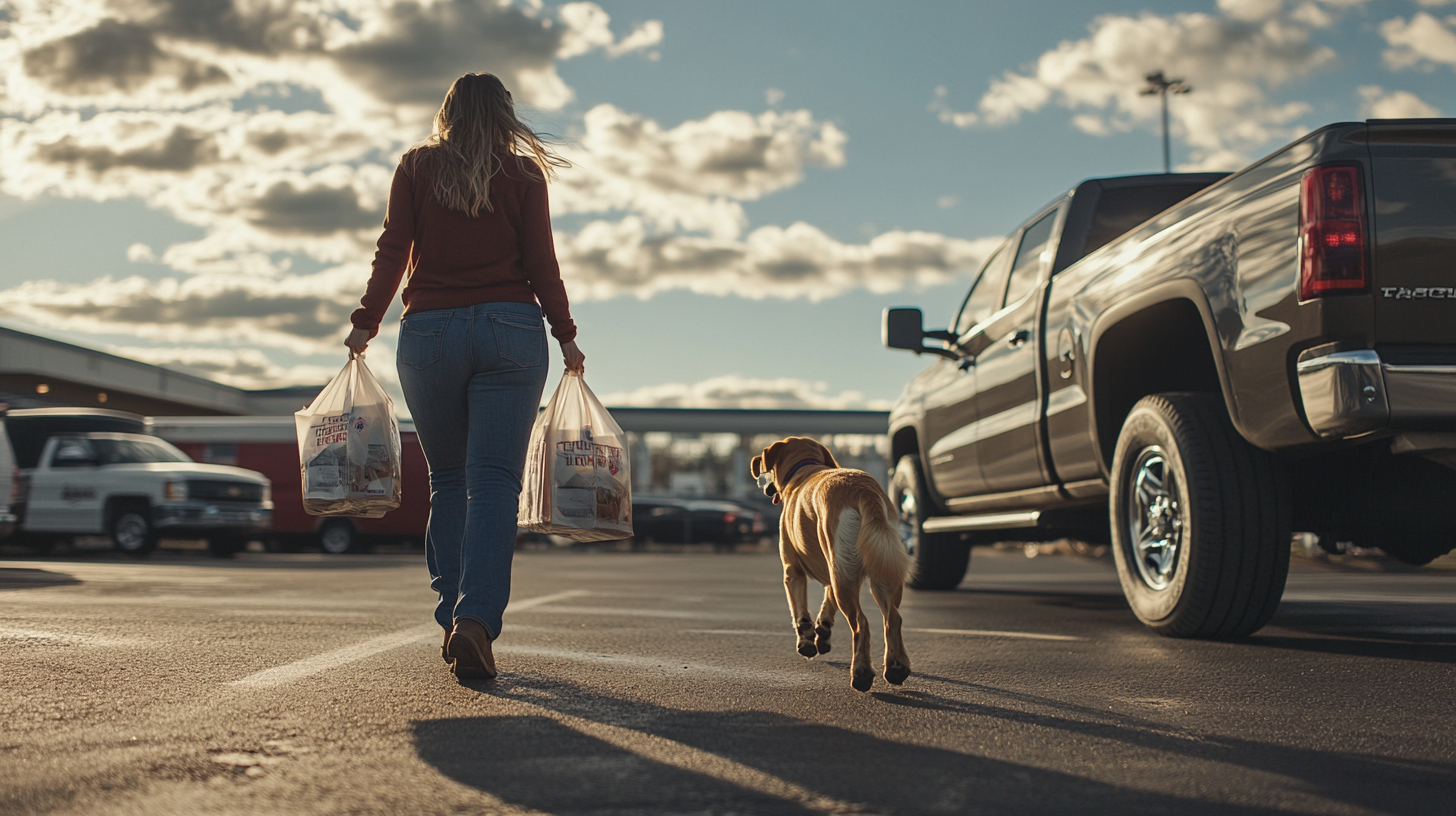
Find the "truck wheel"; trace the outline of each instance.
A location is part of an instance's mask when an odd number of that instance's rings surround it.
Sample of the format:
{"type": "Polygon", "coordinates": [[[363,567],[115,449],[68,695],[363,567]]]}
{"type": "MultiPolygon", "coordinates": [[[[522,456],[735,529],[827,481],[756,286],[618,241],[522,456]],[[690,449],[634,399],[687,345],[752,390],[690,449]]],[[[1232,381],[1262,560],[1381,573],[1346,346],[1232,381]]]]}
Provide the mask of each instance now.
{"type": "Polygon", "coordinates": [[[1234,429],[1218,396],[1203,394],[1162,394],[1145,397],[1132,408],[1119,435],[1114,455],[1110,503],[1114,555],[1125,596],[1137,617],[1153,630],[1170,637],[1239,638],[1258,630],[1272,617],[1284,589],[1290,555],[1291,527],[1290,502],[1282,475],[1271,456],[1247,443],[1234,429]]]}
{"type": "Polygon", "coordinates": [[[319,532],[320,545],[323,551],[330,554],[344,554],[358,551],[357,536],[352,524],[347,521],[339,520],[332,520],[324,523],[319,532]]]}
{"type": "Polygon", "coordinates": [[[891,480],[890,497],[898,511],[900,533],[906,550],[913,556],[915,564],[914,574],[908,585],[917,590],[953,590],[960,584],[966,573],[970,556],[970,545],[955,534],[927,533],[923,530],[924,521],[930,516],[931,506],[917,456],[907,455],[899,460],[891,480]]]}
{"type": "Polygon", "coordinates": [[[118,507],[113,513],[108,528],[108,534],[115,548],[123,553],[134,556],[143,556],[155,550],[158,542],[157,535],[150,519],[148,508],[140,505],[118,507]]]}

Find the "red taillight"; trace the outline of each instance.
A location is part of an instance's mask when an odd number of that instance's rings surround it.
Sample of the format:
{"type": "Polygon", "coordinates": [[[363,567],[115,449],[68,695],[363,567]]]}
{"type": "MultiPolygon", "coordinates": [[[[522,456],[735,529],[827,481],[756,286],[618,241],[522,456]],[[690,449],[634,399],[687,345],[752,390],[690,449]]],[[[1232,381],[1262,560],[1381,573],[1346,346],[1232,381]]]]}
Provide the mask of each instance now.
{"type": "Polygon", "coordinates": [[[1311,168],[1302,177],[1300,207],[1300,265],[1299,299],[1304,301],[1335,292],[1356,292],[1369,290],[1369,280],[1366,246],[1365,209],[1361,189],[1361,167],[1348,164],[1328,164],[1311,168]]]}
{"type": "Polygon", "coordinates": [[[738,517],[735,513],[728,512],[724,514],[722,521],[725,525],[731,525],[736,521],[738,517]]]}

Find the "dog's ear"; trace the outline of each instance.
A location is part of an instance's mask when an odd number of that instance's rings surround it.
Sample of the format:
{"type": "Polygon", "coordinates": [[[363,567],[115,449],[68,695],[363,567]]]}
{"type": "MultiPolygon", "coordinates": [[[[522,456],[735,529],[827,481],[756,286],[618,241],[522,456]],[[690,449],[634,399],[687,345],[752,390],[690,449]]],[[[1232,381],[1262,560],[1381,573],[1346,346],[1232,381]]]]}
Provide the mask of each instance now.
{"type": "Polygon", "coordinates": [[[763,473],[763,455],[761,454],[754,457],[750,464],[750,472],[755,479],[763,473]]]}
{"type": "Polygon", "coordinates": [[[832,468],[838,469],[840,467],[833,455],[827,447],[815,440],[810,440],[815,448],[822,454],[822,462],[832,468]]]}

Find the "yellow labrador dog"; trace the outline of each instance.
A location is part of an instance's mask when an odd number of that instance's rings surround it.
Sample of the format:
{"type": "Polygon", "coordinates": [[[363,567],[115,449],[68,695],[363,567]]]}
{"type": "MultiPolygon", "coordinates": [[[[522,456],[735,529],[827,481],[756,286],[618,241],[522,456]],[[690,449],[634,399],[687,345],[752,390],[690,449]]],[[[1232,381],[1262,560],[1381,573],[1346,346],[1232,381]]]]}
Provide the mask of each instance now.
{"type": "Polygon", "coordinates": [[[808,658],[828,652],[836,609],[843,612],[853,634],[851,682],[854,689],[867,692],[872,683],[869,622],[859,604],[861,583],[868,578],[872,595],[882,613],[885,628],[884,677],[890,684],[901,685],[912,671],[902,637],[902,622],[898,607],[914,565],[897,532],[894,509],[881,486],[866,472],[840,468],[829,449],[811,438],[794,437],[775,442],[752,460],[750,471],[773,502],[784,504],[780,530],[780,548],[788,601],[797,635],[797,652],[808,658]],[[811,620],[807,604],[807,578],[825,585],[824,599],[816,619],[811,620]]]}

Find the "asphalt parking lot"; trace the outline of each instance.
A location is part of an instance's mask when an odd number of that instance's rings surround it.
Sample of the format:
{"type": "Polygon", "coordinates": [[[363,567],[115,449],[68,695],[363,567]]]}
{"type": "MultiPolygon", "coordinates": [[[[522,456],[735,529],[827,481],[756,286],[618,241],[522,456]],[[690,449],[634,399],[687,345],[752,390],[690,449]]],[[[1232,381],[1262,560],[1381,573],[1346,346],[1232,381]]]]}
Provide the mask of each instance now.
{"type": "Polygon", "coordinates": [[[0,813],[35,813],[1235,813],[1427,814],[1452,812],[1456,781],[1452,663],[1456,661],[1456,569],[1387,572],[1372,564],[1296,562],[1281,612],[1267,629],[1242,643],[1172,641],[1144,632],[1124,605],[1106,560],[978,549],[967,581],[954,593],[906,593],[906,637],[916,674],[900,689],[878,681],[867,695],[849,688],[846,626],[836,627],[836,650],[811,662],[796,655],[774,553],[585,552],[559,549],[518,553],[513,601],[497,651],[500,679],[461,687],[444,669],[421,556],[404,550],[352,557],[251,553],[220,561],[194,551],[164,551],[142,562],[99,552],[0,561],[0,813]]]}

